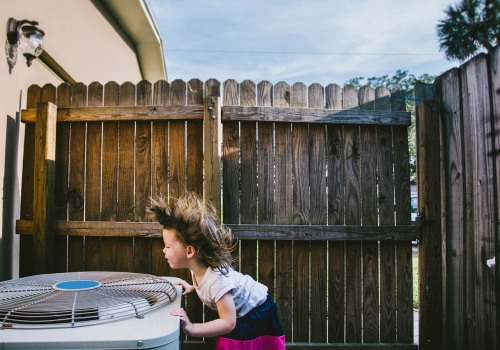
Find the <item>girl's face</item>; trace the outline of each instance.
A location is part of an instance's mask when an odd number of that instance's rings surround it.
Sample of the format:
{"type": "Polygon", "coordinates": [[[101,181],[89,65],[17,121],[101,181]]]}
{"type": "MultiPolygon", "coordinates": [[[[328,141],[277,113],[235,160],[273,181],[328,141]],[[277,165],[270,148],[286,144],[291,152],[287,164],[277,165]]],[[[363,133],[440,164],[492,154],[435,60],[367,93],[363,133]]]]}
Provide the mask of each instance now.
{"type": "Polygon", "coordinates": [[[188,260],[188,248],[183,245],[176,237],[176,231],[172,229],[163,229],[163,238],[165,246],[163,252],[167,261],[172,269],[178,269],[187,267],[188,260]]]}

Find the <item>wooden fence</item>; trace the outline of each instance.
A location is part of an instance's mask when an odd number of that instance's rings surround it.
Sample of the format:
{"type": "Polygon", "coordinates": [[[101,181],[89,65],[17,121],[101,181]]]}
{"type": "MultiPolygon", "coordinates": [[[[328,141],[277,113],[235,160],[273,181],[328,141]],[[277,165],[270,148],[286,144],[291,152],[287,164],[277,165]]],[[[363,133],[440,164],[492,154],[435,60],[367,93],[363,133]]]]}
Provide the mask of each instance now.
{"type": "MultiPolygon", "coordinates": [[[[193,190],[220,207],[223,220],[241,238],[238,268],[266,284],[277,301],[289,348],[349,347],[416,349],[413,336],[412,240],[416,239],[415,229],[410,223],[409,162],[407,128],[410,124],[410,114],[404,111],[404,97],[398,92],[392,94],[386,89],[329,86],[260,82],[227,80],[223,85],[214,80],[177,82],[106,84],[46,86],[31,86],[28,91],[28,104],[21,116],[26,128],[21,211],[16,231],[21,234],[21,274],[92,270],[131,271],[189,278],[187,272],[170,270],[162,257],[161,227],[144,220],[149,195],[161,193],[174,197],[193,190]],[[47,149],[35,144],[51,141],[51,128],[41,126],[44,119],[57,119],[55,162],[47,149]]],[[[197,322],[214,316],[206,313],[197,298],[190,296],[184,302],[191,320],[197,322]]],[[[210,341],[186,339],[184,348],[205,348],[210,341]]]]}
{"type": "Polygon", "coordinates": [[[500,280],[498,260],[499,254],[500,198],[500,51],[498,46],[489,55],[480,54],[458,68],[453,69],[440,76],[433,85],[421,85],[416,88],[419,195],[419,210],[422,214],[422,238],[419,245],[420,255],[420,348],[428,349],[498,349],[500,342],[499,322],[500,318],[500,280]],[[491,259],[496,257],[496,266],[491,266],[491,259]]]}

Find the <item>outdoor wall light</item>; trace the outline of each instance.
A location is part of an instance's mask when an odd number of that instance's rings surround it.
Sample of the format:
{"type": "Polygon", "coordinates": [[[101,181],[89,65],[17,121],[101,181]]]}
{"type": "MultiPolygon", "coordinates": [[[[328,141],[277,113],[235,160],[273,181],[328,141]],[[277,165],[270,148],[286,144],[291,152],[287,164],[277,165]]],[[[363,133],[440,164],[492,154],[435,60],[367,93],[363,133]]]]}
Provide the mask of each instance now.
{"type": "Polygon", "coordinates": [[[9,67],[9,71],[11,72],[17,60],[17,48],[19,47],[26,59],[27,65],[31,67],[32,60],[38,57],[42,53],[44,45],[43,37],[45,33],[41,29],[36,26],[39,24],[35,21],[23,20],[18,21],[13,18],[9,18],[7,25],[7,40],[5,50],[9,67]]]}

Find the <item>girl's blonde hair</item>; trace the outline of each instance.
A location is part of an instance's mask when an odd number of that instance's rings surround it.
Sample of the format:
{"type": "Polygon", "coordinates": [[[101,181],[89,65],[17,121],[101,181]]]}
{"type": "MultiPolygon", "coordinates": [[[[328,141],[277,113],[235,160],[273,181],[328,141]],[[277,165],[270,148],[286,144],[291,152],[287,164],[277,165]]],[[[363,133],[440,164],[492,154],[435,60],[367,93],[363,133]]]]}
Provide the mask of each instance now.
{"type": "Polygon", "coordinates": [[[208,266],[219,271],[224,274],[227,274],[234,261],[232,253],[236,246],[237,242],[229,229],[221,223],[214,207],[208,202],[204,205],[201,199],[194,192],[189,192],[186,196],[172,200],[168,203],[167,199],[163,197],[156,197],[151,199],[151,207],[147,210],[150,218],[158,222],[165,228],[174,229],[178,240],[185,246],[194,246],[202,261],[208,266]]]}

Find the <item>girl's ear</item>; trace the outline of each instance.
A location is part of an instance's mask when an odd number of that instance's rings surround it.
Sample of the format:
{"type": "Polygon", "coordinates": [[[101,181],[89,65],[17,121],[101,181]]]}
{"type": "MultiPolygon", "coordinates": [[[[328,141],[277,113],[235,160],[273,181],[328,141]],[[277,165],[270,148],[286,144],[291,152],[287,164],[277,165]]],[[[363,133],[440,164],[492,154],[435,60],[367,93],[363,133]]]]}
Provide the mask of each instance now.
{"type": "Polygon", "coordinates": [[[186,249],[187,257],[189,258],[193,257],[196,253],[196,250],[194,246],[187,246],[186,249]]]}

